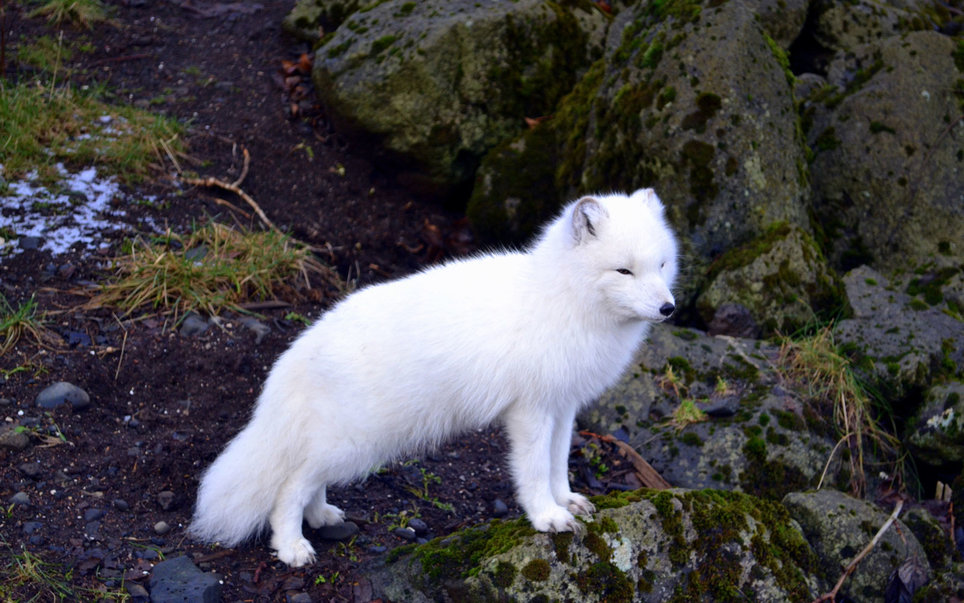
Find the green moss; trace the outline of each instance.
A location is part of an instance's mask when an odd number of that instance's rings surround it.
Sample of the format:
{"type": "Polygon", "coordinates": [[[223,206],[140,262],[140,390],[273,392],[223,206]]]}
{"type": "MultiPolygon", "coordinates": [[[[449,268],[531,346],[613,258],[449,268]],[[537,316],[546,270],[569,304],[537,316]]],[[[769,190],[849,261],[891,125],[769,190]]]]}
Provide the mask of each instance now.
{"type": "Polygon", "coordinates": [[[590,566],[586,572],[572,576],[581,593],[591,593],[600,600],[614,603],[629,602],[633,601],[634,589],[633,584],[625,574],[610,562],[600,561],[590,566]]]}
{"type": "Polygon", "coordinates": [[[719,192],[719,187],[715,182],[713,169],[710,164],[715,154],[716,150],[714,146],[699,140],[689,140],[683,146],[680,159],[681,163],[689,167],[690,192],[695,196],[698,201],[707,201],[716,197],[719,192]]]}
{"type": "Polygon", "coordinates": [[[572,565],[573,561],[569,549],[572,543],[573,537],[572,532],[563,532],[559,533],[552,533],[550,537],[552,541],[557,558],[564,563],[572,565]]]}
{"type": "MultiPolygon", "coordinates": [[[[536,533],[524,519],[507,522],[493,521],[481,527],[468,529],[446,538],[439,538],[406,551],[419,561],[425,574],[434,581],[440,581],[463,578],[478,573],[480,566],[480,561],[506,551],[520,543],[523,539],[536,533]]],[[[389,562],[396,562],[401,555],[394,555],[389,562]]]]}
{"type": "Polygon", "coordinates": [[[704,442],[698,435],[692,432],[686,432],[679,438],[683,443],[690,446],[699,447],[703,446],[704,442]]]}
{"type": "MultiPolygon", "coordinates": [[[[623,492],[615,491],[605,495],[591,497],[591,501],[597,510],[601,510],[615,508],[621,508],[635,502],[643,501],[643,497],[639,491],[631,491],[623,492]]],[[[606,525],[609,526],[615,525],[607,523],[606,525]]]]}
{"type": "Polygon", "coordinates": [[[841,142],[836,136],[835,128],[832,125],[821,132],[814,143],[819,151],[827,151],[835,149],[840,146],[841,142]]]}
{"type": "MultiPolygon", "coordinates": [[[[685,130],[695,130],[698,134],[705,131],[707,121],[716,115],[722,106],[722,100],[720,96],[716,94],[707,92],[701,92],[696,99],[697,110],[685,116],[681,123],[681,127],[685,130]]],[[[707,160],[707,163],[712,157],[712,152],[707,160]]]]}
{"type": "Polygon", "coordinates": [[[515,578],[517,571],[515,567],[510,563],[501,560],[497,565],[496,569],[492,577],[494,583],[501,588],[507,588],[511,586],[515,578]]]}
{"type": "Polygon", "coordinates": [[[549,578],[551,570],[550,564],[546,560],[540,559],[533,559],[522,568],[521,573],[528,581],[541,582],[546,580],[549,578]]]}
{"type": "Polygon", "coordinates": [[[376,55],[382,52],[394,44],[394,42],[398,40],[399,36],[391,34],[379,38],[372,42],[370,54],[372,55],[376,55]]]}
{"type": "Polygon", "coordinates": [[[881,122],[875,121],[871,121],[870,126],[870,133],[877,134],[883,132],[887,132],[891,134],[896,134],[895,129],[881,122]]]}
{"type": "Polygon", "coordinates": [[[589,531],[585,536],[583,543],[585,547],[599,558],[603,560],[608,560],[612,554],[612,549],[605,540],[605,539],[594,531],[589,531]]]}

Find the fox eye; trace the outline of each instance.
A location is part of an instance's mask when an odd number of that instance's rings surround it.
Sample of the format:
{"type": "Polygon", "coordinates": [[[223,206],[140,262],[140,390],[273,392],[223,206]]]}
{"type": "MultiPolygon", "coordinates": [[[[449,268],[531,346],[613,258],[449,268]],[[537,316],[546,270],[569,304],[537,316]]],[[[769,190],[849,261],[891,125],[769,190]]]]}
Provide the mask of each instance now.
{"type": "Polygon", "coordinates": [[[633,275],[632,271],[628,269],[624,268],[619,268],[615,270],[620,274],[627,275],[633,275]]]}

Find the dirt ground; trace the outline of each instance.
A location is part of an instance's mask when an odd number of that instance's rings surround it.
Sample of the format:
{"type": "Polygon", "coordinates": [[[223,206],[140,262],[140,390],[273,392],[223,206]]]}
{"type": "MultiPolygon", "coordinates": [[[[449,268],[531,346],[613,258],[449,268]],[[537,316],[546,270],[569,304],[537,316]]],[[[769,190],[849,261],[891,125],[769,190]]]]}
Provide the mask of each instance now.
{"type": "MultiPolygon", "coordinates": [[[[272,362],[303,326],[284,318],[290,311],[314,317],[335,299],[287,299],[288,306],[264,312],[269,331],[261,340],[234,315],[198,336],[183,336],[162,319],[121,320],[107,312],[84,312],[77,307],[87,299],[76,291],[105,278],[103,254],[74,251],[61,256],[32,250],[0,258],[0,290],[14,305],[36,294],[41,308],[55,319],[49,326],[64,338],[54,350],[22,345],[0,360],[5,372],[20,365],[43,369],[16,372],[0,380],[0,417],[38,427],[25,450],[0,449],[0,530],[3,564],[23,547],[67,571],[76,599],[95,599],[90,589],[148,586],[148,573],[156,561],[186,553],[201,568],[223,576],[223,600],[281,601],[302,592],[315,601],[368,600],[358,568],[408,541],[393,530],[416,516],[424,522],[430,537],[491,518],[501,500],[507,517],[519,516],[505,465],[505,444],[497,429],[467,434],[427,456],[386,468],[360,484],[330,491],[330,497],[361,529],[351,541],[325,541],[313,529],[306,532],[320,555],[314,566],[291,570],[273,558],[264,539],[230,550],[198,544],[186,535],[199,475],[244,423],[272,362]],[[46,414],[33,403],[41,389],[57,381],[70,381],[90,393],[91,407],[74,413],[63,407],[46,414]],[[10,498],[25,492],[30,505],[11,505],[10,498]]],[[[282,61],[297,62],[308,47],[283,35],[279,25],[293,1],[209,2],[198,0],[113,0],[113,23],[88,30],[64,29],[65,38],[88,41],[94,50],[74,56],[74,85],[106,81],[119,99],[175,116],[189,126],[190,167],[201,175],[233,180],[241,171],[241,148],[250,153],[250,168],[241,186],[275,223],[306,243],[329,250],[321,258],[335,265],[342,277],[364,284],[412,272],[426,263],[473,249],[471,236],[458,210],[414,195],[397,185],[390,170],[370,161],[371,153],[333,131],[311,93],[310,81],[282,61]]],[[[127,207],[127,221],[136,226],[148,218],[181,231],[210,217],[257,228],[259,220],[242,200],[222,190],[184,187],[163,176],[130,195],[156,195],[157,203],[127,207]]],[[[19,3],[7,3],[8,46],[40,34],[57,35],[45,21],[27,18],[19,3]]],[[[593,481],[585,462],[574,456],[573,470],[593,481]]],[[[122,234],[105,234],[115,252],[122,234]]],[[[591,488],[578,478],[573,485],[585,492],[602,492],[591,488]]],[[[26,586],[21,593],[25,599],[36,593],[26,586]]]]}

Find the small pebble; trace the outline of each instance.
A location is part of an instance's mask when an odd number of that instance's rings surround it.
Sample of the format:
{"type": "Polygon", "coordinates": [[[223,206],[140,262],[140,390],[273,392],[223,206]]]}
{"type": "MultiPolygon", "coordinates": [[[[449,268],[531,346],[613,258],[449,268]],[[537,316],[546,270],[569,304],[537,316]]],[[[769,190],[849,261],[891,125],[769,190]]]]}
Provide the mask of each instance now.
{"type": "Polygon", "coordinates": [[[399,527],[392,530],[393,534],[405,540],[410,541],[414,541],[416,537],[415,531],[410,528],[406,527],[399,527]]]}
{"type": "Polygon", "coordinates": [[[30,506],[30,499],[26,492],[20,491],[13,495],[8,501],[13,504],[23,506],[30,506]]]}
{"type": "Polygon", "coordinates": [[[408,527],[412,529],[417,536],[422,536],[428,532],[428,527],[426,523],[422,520],[418,518],[413,518],[408,523],[408,527]]]}
{"type": "Polygon", "coordinates": [[[72,410],[80,410],[90,405],[90,398],[86,391],[77,386],[70,383],[61,381],[50,385],[38,394],[35,400],[36,406],[46,409],[53,409],[65,404],[69,405],[72,410]]]}
{"type": "Polygon", "coordinates": [[[161,491],[157,497],[157,502],[164,511],[168,511],[172,509],[176,506],[176,495],[170,491],[161,491]]]}
{"type": "Polygon", "coordinates": [[[170,527],[167,523],[163,521],[158,521],[160,522],[155,523],[153,527],[155,533],[161,535],[165,534],[170,531],[170,527]]]}
{"type": "Polygon", "coordinates": [[[505,516],[508,512],[508,508],[505,502],[500,499],[494,499],[492,506],[492,516],[499,518],[505,516]]]}
{"type": "Polygon", "coordinates": [[[318,529],[318,533],[323,539],[341,541],[348,540],[359,532],[358,525],[350,521],[346,521],[341,523],[337,524],[323,526],[318,529]]]}
{"type": "Polygon", "coordinates": [[[98,520],[104,516],[106,512],[101,509],[91,508],[84,511],[84,520],[89,522],[98,520]]]}

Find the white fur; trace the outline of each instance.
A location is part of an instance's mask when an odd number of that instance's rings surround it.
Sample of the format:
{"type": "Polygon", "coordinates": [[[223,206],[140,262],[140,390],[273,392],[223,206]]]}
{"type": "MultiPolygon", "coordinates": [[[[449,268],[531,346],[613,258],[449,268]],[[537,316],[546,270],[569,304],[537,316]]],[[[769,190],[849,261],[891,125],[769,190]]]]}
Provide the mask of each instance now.
{"type": "Polygon", "coordinates": [[[300,530],[303,516],[313,528],[342,521],[344,513],[325,501],[326,485],[347,483],[412,450],[437,444],[455,433],[502,421],[511,445],[510,462],[519,503],[538,531],[568,531],[577,528],[573,513],[586,514],[594,510],[586,498],[569,490],[567,460],[574,418],[579,409],[596,398],[620,377],[653,321],[662,320],[674,302],[670,291],[677,272],[677,246],[658,198],[650,188],[631,194],[588,197],[568,205],[526,252],[489,254],[436,267],[403,279],[366,288],[346,298],[301,335],[273,366],[248,426],[235,437],[202,477],[191,532],[201,540],[232,546],[271,524],[271,545],[286,564],[300,566],[313,561],[315,552],[300,530]]]}

